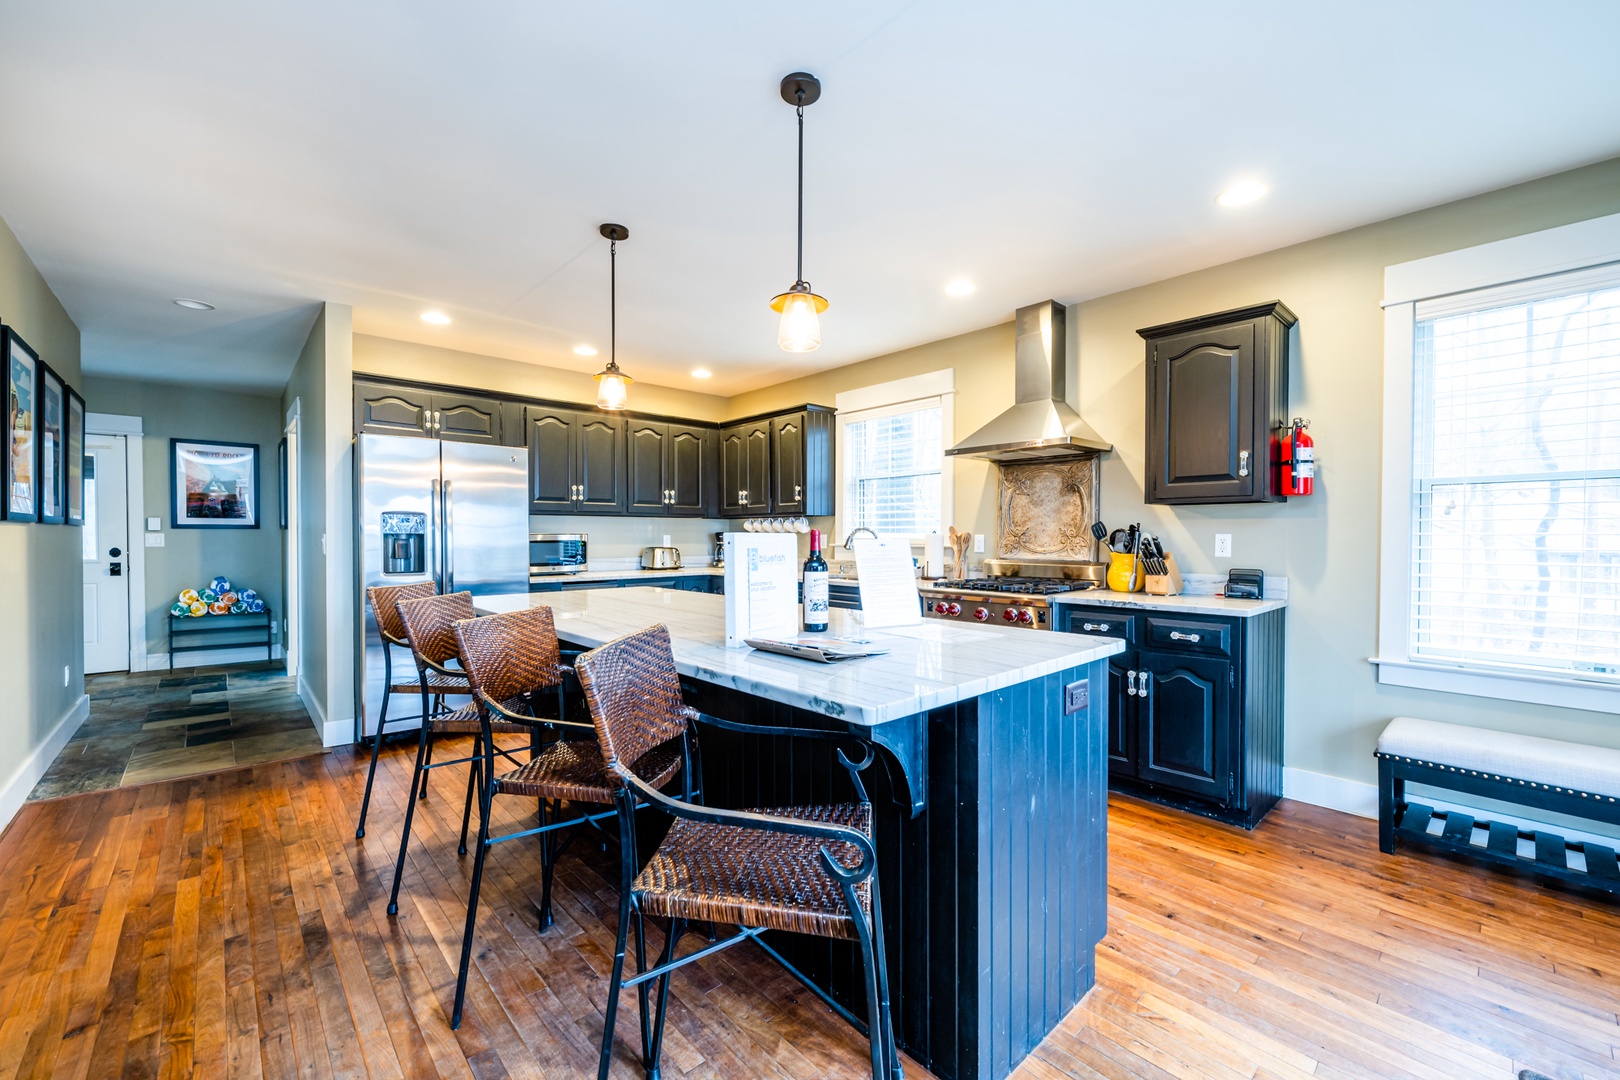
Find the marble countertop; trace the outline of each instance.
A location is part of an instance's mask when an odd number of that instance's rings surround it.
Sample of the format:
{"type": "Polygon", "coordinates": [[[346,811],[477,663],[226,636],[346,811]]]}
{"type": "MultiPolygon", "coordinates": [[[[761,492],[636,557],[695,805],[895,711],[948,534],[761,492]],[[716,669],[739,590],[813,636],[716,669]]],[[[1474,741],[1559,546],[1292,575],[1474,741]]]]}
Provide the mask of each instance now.
{"type": "Polygon", "coordinates": [[[575,573],[547,574],[533,580],[533,584],[552,583],[617,581],[641,578],[663,578],[685,576],[716,576],[724,573],[722,568],[695,565],[675,569],[647,570],[636,568],[613,568],[575,573]]]}
{"type": "Polygon", "coordinates": [[[476,596],[474,602],[481,615],[535,606],[552,607],[560,638],[590,648],[658,623],[669,626],[678,670],[682,675],[865,726],[876,725],[977,696],[1123,652],[1122,640],[987,626],[966,626],[929,618],[918,626],[866,631],[852,612],[832,610],[829,637],[865,638],[890,650],[888,654],[825,665],[747,649],[730,649],[724,646],[724,596],[648,587],[476,596]]]}
{"type": "Polygon", "coordinates": [[[1212,595],[1197,595],[1155,596],[1140,592],[1130,594],[1099,589],[1058,594],[1048,597],[1050,603],[1125,608],[1181,614],[1202,614],[1249,617],[1286,607],[1286,600],[1269,598],[1257,600],[1230,599],[1212,595]]]}

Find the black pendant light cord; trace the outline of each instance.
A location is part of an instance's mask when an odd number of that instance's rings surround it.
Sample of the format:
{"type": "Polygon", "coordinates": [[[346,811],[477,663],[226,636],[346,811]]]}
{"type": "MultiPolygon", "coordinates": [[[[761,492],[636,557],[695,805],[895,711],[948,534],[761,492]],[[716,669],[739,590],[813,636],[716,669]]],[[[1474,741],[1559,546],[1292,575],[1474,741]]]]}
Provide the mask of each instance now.
{"type": "Polygon", "coordinates": [[[609,369],[617,370],[616,361],[616,241],[610,240],[610,356],[609,369]]]}
{"type": "Polygon", "coordinates": [[[804,92],[801,88],[798,92],[799,103],[796,108],[798,124],[798,201],[796,286],[804,285],[802,269],[803,241],[804,171],[804,109],[803,102],[804,92]]]}

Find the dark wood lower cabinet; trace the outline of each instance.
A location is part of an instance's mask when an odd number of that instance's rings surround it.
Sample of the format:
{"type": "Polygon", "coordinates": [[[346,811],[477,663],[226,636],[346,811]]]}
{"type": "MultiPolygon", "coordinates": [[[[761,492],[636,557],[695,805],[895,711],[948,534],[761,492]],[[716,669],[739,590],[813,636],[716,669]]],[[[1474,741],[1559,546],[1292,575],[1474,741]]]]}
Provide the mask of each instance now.
{"type": "Polygon", "coordinates": [[[1244,618],[1203,615],[1177,617],[1149,607],[1124,609],[1062,604],[1054,617],[1055,628],[1068,632],[1124,639],[1128,650],[1109,660],[1108,762],[1111,788],[1253,829],[1281,796],[1283,736],[1282,732],[1284,609],[1244,618]]]}

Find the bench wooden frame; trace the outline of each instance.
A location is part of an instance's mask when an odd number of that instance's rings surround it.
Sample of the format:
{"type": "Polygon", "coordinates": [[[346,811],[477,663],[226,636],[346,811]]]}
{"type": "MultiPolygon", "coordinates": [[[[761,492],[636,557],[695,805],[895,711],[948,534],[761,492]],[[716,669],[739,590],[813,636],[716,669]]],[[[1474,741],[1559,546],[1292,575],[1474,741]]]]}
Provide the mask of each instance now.
{"type": "Polygon", "coordinates": [[[1397,838],[1527,871],[1568,884],[1597,889],[1620,898],[1620,869],[1614,848],[1593,842],[1571,841],[1548,829],[1526,831],[1511,823],[1475,819],[1461,811],[1445,811],[1405,800],[1405,783],[1413,782],[1566,815],[1620,825],[1620,798],[1379,752],[1379,843],[1382,852],[1393,855],[1397,838]],[[1521,856],[1517,849],[1522,838],[1534,844],[1534,857],[1521,856]],[[1471,842],[1476,827],[1484,827],[1489,838],[1483,846],[1471,842]],[[1579,853],[1585,870],[1571,865],[1570,852],[1579,853]],[[1432,819],[1444,823],[1439,835],[1428,832],[1432,819]]]}

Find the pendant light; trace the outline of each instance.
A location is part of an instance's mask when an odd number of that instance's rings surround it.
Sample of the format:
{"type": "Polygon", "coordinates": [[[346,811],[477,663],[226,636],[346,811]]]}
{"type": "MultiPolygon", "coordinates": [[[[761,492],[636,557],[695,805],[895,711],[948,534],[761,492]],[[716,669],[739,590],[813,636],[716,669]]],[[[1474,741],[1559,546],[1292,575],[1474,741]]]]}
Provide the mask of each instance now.
{"type": "Polygon", "coordinates": [[[628,384],[634,380],[622,372],[616,363],[616,243],[628,238],[628,230],[620,224],[606,223],[599,227],[600,234],[610,240],[610,358],[606,367],[594,376],[598,382],[597,406],[605,410],[624,410],[628,404],[628,384]]]}
{"type": "Polygon", "coordinates": [[[778,333],[778,344],[783,350],[791,352],[810,352],[821,344],[819,315],[827,309],[828,301],[815,293],[803,278],[804,108],[819,99],[821,86],[817,77],[803,72],[795,72],[784,77],[779,90],[784,101],[795,106],[798,124],[798,196],[796,280],[789,290],[773,298],[770,307],[781,315],[778,333]]]}

